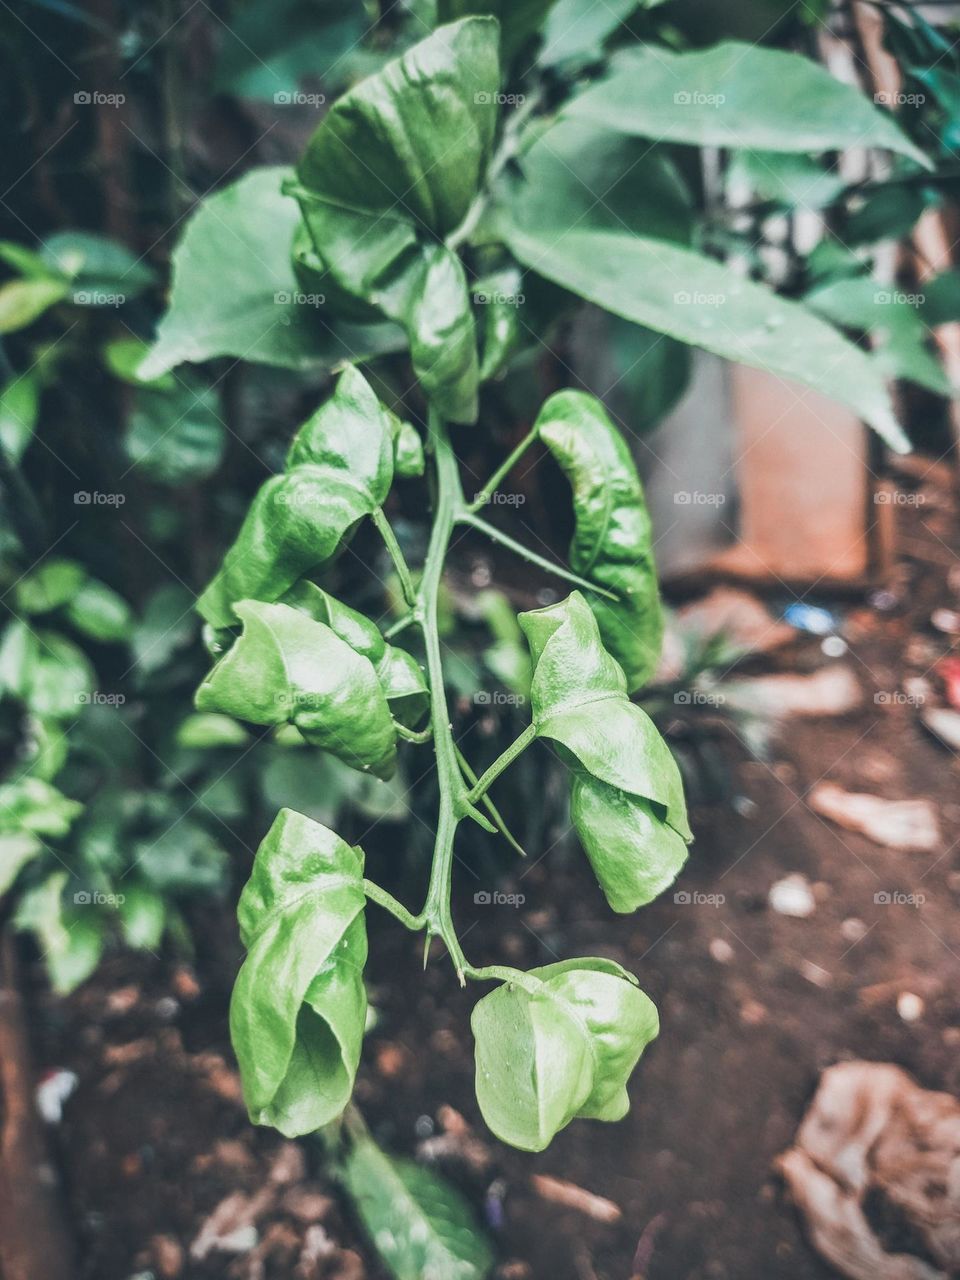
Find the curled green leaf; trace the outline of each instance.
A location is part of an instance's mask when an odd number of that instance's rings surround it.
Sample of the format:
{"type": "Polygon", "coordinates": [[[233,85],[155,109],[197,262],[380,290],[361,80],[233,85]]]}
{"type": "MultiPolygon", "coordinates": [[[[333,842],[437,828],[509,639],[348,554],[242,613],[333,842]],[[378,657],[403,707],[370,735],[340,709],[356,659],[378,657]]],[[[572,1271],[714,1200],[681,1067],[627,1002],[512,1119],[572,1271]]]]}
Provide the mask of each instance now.
{"type": "Polygon", "coordinates": [[[321,747],[353,767],[385,779],[393,774],[396,764],[396,734],[390,710],[373,664],[337,635],[330,627],[285,604],[272,604],[249,600],[241,602],[235,607],[244,631],[204,680],[195,696],[198,711],[218,712],[261,725],[293,724],[308,742],[321,747]]]}
{"type": "Polygon", "coordinates": [[[407,333],[415,373],[440,412],[451,421],[471,422],[476,418],[478,373],[475,334],[465,275],[456,255],[442,243],[462,222],[479,191],[490,152],[498,111],[498,25],[493,19],[473,17],[442,27],[337,100],[313,136],[298,169],[298,183],[289,189],[299,199],[312,244],[312,254],[298,254],[320,280],[329,279],[331,297],[344,295],[401,324],[407,333]]]}
{"type": "Polygon", "coordinates": [[[563,602],[518,616],[535,664],[530,696],[536,734],[557,742],[570,762],[573,778],[571,817],[609,904],[617,912],[631,912],[670,885],[686,859],[686,844],[691,838],[679,770],[667,746],[649,717],[628,698],[622,669],[602,645],[596,621],[581,593],[575,591],[563,602]]]}
{"type": "Polygon", "coordinates": [[[662,644],[663,619],[652,547],[652,529],[640,479],[625,440],[611,421],[599,399],[582,391],[564,390],[548,398],[537,417],[537,432],[572,485],[576,525],[569,553],[570,566],[575,572],[617,593],[617,603],[596,595],[589,602],[598,622],[604,644],[622,666],[631,692],[645,684],[656,669],[662,644]]]}
{"type": "Polygon", "coordinates": [[[613,1121],[621,1119],[630,1107],[625,1084],[645,1048],[659,1033],[658,1011],[630,974],[614,962],[596,958],[582,958],[533,969],[522,984],[506,983],[481,1000],[474,1009],[471,1023],[476,1042],[476,1092],[482,1114],[489,1128],[504,1141],[527,1151],[542,1151],[557,1133],[576,1117],[613,1121]]]}
{"type": "Polygon", "coordinates": [[[367,951],[364,915],[363,854],[329,829],[286,808],[280,812],[257,852],[251,877],[242,894],[238,909],[241,938],[248,953],[235,984],[230,1011],[231,1036],[239,1064],[246,1103],[254,1123],[271,1124],[290,1137],[312,1132],[338,1116],[349,1101],[359,1060],[366,1013],[366,997],[362,977],[367,951]]]}
{"type": "Polygon", "coordinates": [[[372,663],[392,713],[400,723],[412,728],[419,722],[429,705],[429,692],[422,669],[410,653],[387,643],[374,622],[358,611],[351,608],[310,582],[302,581],[284,596],[284,602],[326,625],[352,648],[372,663]]]}
{"type": "Polygon", "coordinates": [[[393,480],[394,416],[385,409],[362,374],[351,365],[341,375],[334,393],[301,427],[290,448],[284,473],[268,480],[259,490],[236,539],[226,555],[223,566],[199,600],[198,609],[206,621],[219,628],[235,625],[233,606],[242,599],[276,600],[305,574],[331,558],[355,524],[383,504],[393,480]]]}

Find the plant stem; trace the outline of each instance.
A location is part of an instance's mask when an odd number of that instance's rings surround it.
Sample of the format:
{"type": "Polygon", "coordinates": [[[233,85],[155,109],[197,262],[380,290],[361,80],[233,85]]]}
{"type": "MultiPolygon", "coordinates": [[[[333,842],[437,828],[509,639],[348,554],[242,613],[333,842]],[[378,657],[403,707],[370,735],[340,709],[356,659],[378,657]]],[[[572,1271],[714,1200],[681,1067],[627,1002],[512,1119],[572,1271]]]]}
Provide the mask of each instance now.
{"type": "Polygon", "coordinates": [[[508,548],[516,554],[552,574],[566,580],[583,589],[616,601],[620,598],[614,593],[541,556],[474,514],[469,508],[462,508],[458,517],[459,521],[482,532],[495,541],[508,548]]]}
{"type": "Polygon", "coordinates": [[[454,929],[450,905],[454,840],[458,822],[470,809],[466,785],[458,767],[445,691],[438,623],[438,599],[444,561],[458,510],[462,507],[463,500],[456,460],[442,418],[431,408],[429,421],[430,435],[435,461],[437,485],[436,508],[419,592],[418,607],[424,637],[439,788],[438,822],[430,881],[421,917],[426,925],[428,937],[440,935],[448,949],[462,985],[467,964],[454,929]]]}
{"type": "Polygon", "coordinates": [[[380,533],[398,576],[405,601],[412,609],[416,599],[416,595],[411,574],[394,532],[381,508],[376,508],[372,513],[372,520],[380,533]]]}
{"type": "Polygon", "coordinates": [[[530,974],[508,966],[492,965],[479,968],[469,966],[466,971],[467,976],[472,980],[483,981],[502,981],[518,986],[534,995],[544,987],[541,980],[530,974]]]}
{"type": "Polygon", "coordinates": [[[430,740],[432,736],[432,726],[428,726],[420,731],[412,730],[395,719],[393,721],[394,729],[398,737],[406,741],[416,744],[422,744],[430,740]]]}
{"type": "Polygon", "coordinates": [[[497,490],[503,480],[526,451],[538,438],[538,429],[534,426],[510,453],[489,479],[477,495],[473,502],[467,505],[466,510],[472,514],[476,512],[486,504],[497,490]]]}
{"type": "Polygon", "coordinates": [[[481,799],[492,784],[509,765],[534,741],[537,732],[535,726],[531,723],[520,735],[488,768],[470,790],[468,794],[469,801],[474,802],[481,799]]]}
{"type": "Polygon", "coordinates": [[[363,884],[365,893],[367,897],[389,912],[410,930],[419,931],[423,926],[423,920],[419,917],[415,916],[387,891],[372,881],[364,879],[363,884]]]}
{"type": "MultiPolygon", "coordinates": [[[[496,824],[500,832],[520,856],[527,857],[526,852],[512,833],[496,806],[487,794],[480,798],[481,802],[496,824]]],[[[458,746],[456,750],[458,761],[467,783],[472,786],[478,782],[478,776],[464,756],[458,746]]]]}

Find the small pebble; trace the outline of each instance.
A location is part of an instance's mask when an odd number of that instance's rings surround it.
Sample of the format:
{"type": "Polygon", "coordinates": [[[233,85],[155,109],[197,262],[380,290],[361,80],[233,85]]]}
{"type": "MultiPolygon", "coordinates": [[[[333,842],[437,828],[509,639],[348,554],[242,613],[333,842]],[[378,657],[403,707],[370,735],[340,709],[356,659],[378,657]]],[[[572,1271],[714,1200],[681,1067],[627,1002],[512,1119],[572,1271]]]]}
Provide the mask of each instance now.
{"type": "Polygon", "coordinates": [[[711,940],[709,946],[709,953],[712,959],[718,963],[723,964],[728,964],[733,961],[735,954],[734,950],[730,943],[724,938],[718,937],[711,940]]]}
{"type": "Polygon", "coordinates": [[[935,629],[944,633],[954,635],[960,633],[960,612],[944,608],[938,608],[931,615],[930,622],[935,629]]]}
{"type": "Polygon", "coordinates": [[[736,795],[731,802],[731,806],[738,815],[745,818],[752,817],[757,811],[757,803],[752,799],[745,795],[736,795]]]}
{"type": "Polygon", "coordinates": [[[840,927],[841,935],[845,941],[856,943],[863,939],[866,935],[868,931],[868,927],[863,920],[855,917],[851,917],[844,920],[840,927]]]}
{"type": "Polygon", "coordinates": [[[923,1015],[925,1006],[922,998],[913,992],[903,992],[897,998],[897,1011],[902,1020],[907,1023],[917,1022],[923,1015]]]}
{"type": "Polygon", "coordinates": [[[792,874],[773,884],[769,892],[768,899],[770,907],[779,914],[797,918],[806,918],[814,912],[816,903],[812,887],[804,875],[792,874]]]}
{"type": "Polygon", "coordinates": [[[847,652],[848,648],[847,642],[840,636],[833,635],[825,638],[821,644],[821,650],[825,656],[832,658],[838,658],[843,656],[847,652]]]}

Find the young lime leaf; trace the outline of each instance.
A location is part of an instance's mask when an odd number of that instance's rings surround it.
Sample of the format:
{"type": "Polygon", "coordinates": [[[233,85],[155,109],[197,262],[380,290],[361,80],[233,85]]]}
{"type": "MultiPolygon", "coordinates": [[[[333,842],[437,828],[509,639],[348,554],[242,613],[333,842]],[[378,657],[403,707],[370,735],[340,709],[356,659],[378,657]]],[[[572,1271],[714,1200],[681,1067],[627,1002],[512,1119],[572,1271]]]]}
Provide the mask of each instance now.
{"type": "Polygon", "coordinates": [[[425,459],[422,439],[414,426],[389,411],[393,433],[394,468],[396,475],[402,478],[415,478],[424,475],[425,459]]]}
{"type": "Polygon", "coordinates": [[[396,734],[388,705],[372,662],[345,643],[331,628],[286,605],[243,600],[235,609],[244,626],[241,636],[213,668],[197,691],[196,706],[199,711],[216,711],[260,725],[293,724],[308,742],[318,745],[357,769],[388,779],[396,767],[396,734]]]}
{"type": "Polygon", "coordinates": [[[61,607],[73,598],[87,579],[87,573],[84,567],[75,561],[56,557],[46,561],[21,579],[16,585],[15,595],[18,611],[27,614],[42,614],[61,607]]]}
{"type": "Polygon", "coordinates": [[[238,976],[231,1001],[230,1026],[250,1116],[255,1123],[271,1124],[290,1137],[313,1132],[339,1115],[349,1101],[360,1055],[366,1012],[366,997],[362,976],[367,953],[361,850],[351,847],[329,829],[286,808],[280,812],[256,854],[252,875],[239,900],[238,919],[247,956],[238,976]]]}
{"type": "Polygon", "coordinates": [[[327,626],[353,649],[372,663],[392,713],[399,722],[410,728],[414,728],[429,706],[429,691],[421,667],[408,651],[387,644],[375,623],[310,582],[301,581],[283,597],[283,603],[288,604],[327,626]]]}
{"type": "Polygon", "coordinates": [[[498,113],[498,23],[490,18],[469,18],[441,28],[342,96],[332,107],[313,136],[298,169],[298,183],[290,188],[299,200],[313,244],[312,269],[329,278],[338,293],[372,306],[406,330],[415,371],[428,395],[447,419],[470,423],[476,418],[478,369],[474,328],[465,275],[458,259],[443,243],[464,219],[479,190],[490,152],[498,113]]]}
{"type": "Polygon", "coordinates": [[[610,129],[650,138],[697,145],[807,153],[846,149],[851,146],[881,147],[905,155],[928,169],[931,163],[901,130],[890,113],[877,108],[857,87],[839,81],[824,68],[803,55],[730,40],[708,49],[677,53],[663,47],[633,46],[613,56],[611,74],[571,100],[564,109],[567,116],[593,121],[610,129]]]}
{"type": "Polygon", "coordinates": [[[0,895],[5,894],[15,882],[22,868],[43,852],[43,845],[40,839],[26,831],[0,832],[0,895]]]}
{"type": "Polygon", "coordinates": [[[616,912],[630,912],[652,899],[672,882],[686,859],[686,844],[691,838],[680,776],[672,755],[650,718],[627,697],[624,673],[602,644],[596,621],[582,595],[576,592],[554,606],[518,615],[535,663],[531,692],[533,720],[538,736],[555,740],[571,760],[572,784],[571,817],[606,898],[616,912]]]}
{"type": "Polygon", "coordinates": [[[57,787],[38,777],[26,775],[0,786],[0,830],[13,830],[53,838],[65,836],[73,823],[83,810],[81,803],[63,794],[57,787]]]}
{"type": "Polygon", "coordinates": [[[114,643],[127,640],[133,632],[133,613],[127,602],[115,591],[96,579],[88,577],[66,605],[66,616],[75,628],[94,639],[106,643],[114,643]]]}
{"type": "Polygon", "coordinates": [[[544,1150],[556,1133],[576,1117],[613,1121],[621,1119],[629,1107],[625,1083],[645,1048],[658,1035],[659,1023],[655,1007],[630,974],[615,962],[585,957],[532,970],[526,978],[536,980],[532,988],[506,983],[476,1004],[471,1023],[476,1042],[476,1094],[485,1122],[500,1139],[528,1152],[544,1150]]]}
{"type": "Polygon", "coordinates": [[[648,682],[657,667],[662,643],[663,619],[652,547],[652,529],[640,480],[627,444],[608,416],[600,401],[584,392],[569,390],[554,394],[544,403],[536,422],[538,433],[572,485],[576,527],[569,554],[570,567],[580,575],[615,592],[621,598],[615,603],[597,595],[589,598],[604,644],[623,668],[630,693],[648,682]]]}
{"type": "Polygon", "coordinates": [[[346,367],[332,395],[300,429],[288,453],[285,472],[268,480],[260,489],[220,570],[198,601],[199,613],[215,628],[235,626],[234,604],[242,599],[276,600],[304,575],[332,557],[351,527],[382,505],[393,480],[394,421],[357,368],[346,367]]]}
{"type": "Polygon", "coordinates": [[[493,1266],[493,1255],[468,1205],[459,1192],[431,1170],[409,1161],[391,1158],[365,1134],[353,1138],[342,1166],[342,1178],[346,1189],[380,1257],[397,1280],[484,1280],[493,1266]]]}

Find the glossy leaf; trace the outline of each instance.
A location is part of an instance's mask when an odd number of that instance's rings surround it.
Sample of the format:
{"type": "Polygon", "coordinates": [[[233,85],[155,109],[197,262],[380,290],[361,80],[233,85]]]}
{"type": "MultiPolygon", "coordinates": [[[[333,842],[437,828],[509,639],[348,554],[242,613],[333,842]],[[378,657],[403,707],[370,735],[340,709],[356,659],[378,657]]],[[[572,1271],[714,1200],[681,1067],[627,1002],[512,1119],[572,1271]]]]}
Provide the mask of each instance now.
{"type": "Polygon", "coordinates": [[[583,392],[571,390],[556,393],[545,402],[537,418],[537,432],[571,483],[576,525],[568,563],[576,573],[616,593],[620,599],[615,603],[597,595],[588,597],[605,645],[625,671],[628,691],[635,691],[648,681],[658,665],[663,635],[663,618],[652,546],[652,529],[641,482],[627,444],[598,399],[583,392]]]}
{"type": "Polygon", "coordinates": [[[373,666],[393,716],[407,727],[415,727],[429,706],[429,692],[422,668],[409,652],[386,642],[375,623],[359,612],[344,604],[312,583],[302,581],[283,597],[283,601],[327,626],[356,652],[369,660],[373,666]]]}
{"type": "Polygon", "coordinates": [[[434,1172],[409,1160],[394,1159],[384,1152],[365,1134],[352,1140],[341,1170],[344,1186],[377,1251],[395,1280],[483,1280],[493,1267],[493,1256],[468,1204],[458,1191],[434,1172]]]}
{"type": "Polygon", "coordinates": [[[686,844],[691,838],[680,775],[669,750],[650,718],[627,698],[624,672],[602,645],[596,621],[580,592],[557,604],[518,616],[535,661],[530,701],[537,735],[557,742],[572,765],[571,817],[594,871],[612,909],[628,913],[652,899],[672,882],[686,859],[686,844]]]}
{"type": "Polygon", "coordinates": [[[372,663],[342,640],[331,628],[286,605],[243,600],[235,609],[244,626],[243,633],[207,676],[196,694],[197,710],[219,712],[260,725],[294,724],[308,742],[326,749],[353,767],[388,779],[396,767],[396,733],[387,701],[372,663]]]}
{"type": "Polygon", "coordinates": [[[788,152],[811,152],[869,146],[893,150],[929,168],[925,155],[903,134],[891,115],[875,106],[860,90],[836,79],[825,69],[805,56],[736,41],[727,41],[708,49],[677,53],[663,47],[634,47],[615,54],[610,75],[568,102],[565,114],[652,139],[691,144],[788,152]]]}
{"type": "Polygon", "coordinates": [[[190,216],[172,258],[172,282],[168,309],[161,321],[153,347],[138,371],[143,379],[153,379],[184,361],[200,362],[222,354],[293,369],[331,368],[344,359],[359,359],[397,347],[399,334],[388,325],[362,329],[326,315],[323,306],[297,300],[299,292],[290,258],[291,243],[299,218],[296,203],[280,193],[281,182],[291,171],[280,167],[258,168],[205,199],[190,216]]]}
{"type": "Polygon", "coordinates": [[[242,599],[276,600],[299,579],[332,557],[351,527],[382,505],[393,479],[393,438],[397,420],[382,405],[362,374],[350,365],[340,377],[334,393],[300,429],[289,450],[285,472],[268,480],[257,493],[237,538],[225,556],[223,567],[198,601],[199,612],[214,628],[234,625],[233,604],[242,599]]]}
{"type": "Polygon", "coordinates": [[[481,1111],[490,1129],[505,1142],[528,1151],[543,1151],[558,1131],[576,1117],[619,1121],[630,1107],[625,1084],[644,1049],[658,1035],[659,1021],[653,1002],[636,986],[636,980],[615,962],[588,957],[532,969],[523,985],[506,983],[481,1000],[474,1009],[471,1023],[476,1042],[476,1092],[481,1111]]]}
{"type": "Polygon", "coordinates": [[[362,976],[367,951],[361,854],[330,830],[291,810],[282,810],[260,847],[238,907],[241,937],[248,954],[236,982],[230,1008],[231,1036],[240,1067],[246,1101],[253,1122],[273,1125],[288,1137],[311,1133],[340,1114],[349,1099],[359,1059],[366,1013],[366,998],[362,976]]]}
{"type": "Polygon", "coordinates": [[[505,234],[517,258],[532,269],[619,316],[729,359],[768,371],[814,389],[850,407],[879,433],[890,447],[904,453],[910,444],[895,418],[881,370],[868,355],[801,304],[781,298],[764,286],[745,279],[728,267],[691,250],[662,241],[617,232],[512,225],[505,234]]]}
{"type": "Polygon", "coordinates": [[[442,27],[337,100],[313,136],[298,169],[297,195],[312,239],[316,269],[330,278],[336,289],[401,324],[407,335],[415,372],[439,411],[450,420],[469,423],[475,419],[478,371],[474,326],[463,267],[442,241],[462,222],[479,190],[491,147],[498,111],[498,24],[488,18],[470,18],[442,27]]]}

